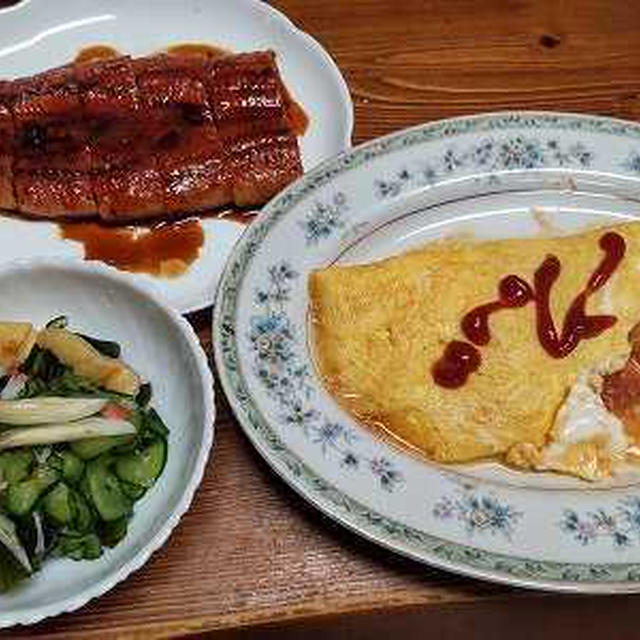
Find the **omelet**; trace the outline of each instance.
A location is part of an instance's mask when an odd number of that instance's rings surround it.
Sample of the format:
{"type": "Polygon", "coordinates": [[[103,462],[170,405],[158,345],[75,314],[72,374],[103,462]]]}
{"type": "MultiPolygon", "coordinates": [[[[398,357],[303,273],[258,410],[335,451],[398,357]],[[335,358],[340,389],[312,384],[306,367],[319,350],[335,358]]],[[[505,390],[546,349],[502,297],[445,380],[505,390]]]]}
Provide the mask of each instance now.
{"type": "Polygon", "coordinates": [[[579,379],[623,366],[630,354],[629,332],[640,319],[640,223],[631,222],[610,227],[592,229],[572,235],[481,241],[442,240],[417,250],[369,264],[330,267],[313,271],[308,278],[316,366],[326,385],[341,405],[363,422],[439,462],[456,463],[494,457],[531,469],[550,469],[596,480],[610,471],[605,463],[597,467],[605,449],[601,436],[592,442],[580,441],[560,463],[548,452],[556,433],[571,433],[565,426],[553,428],[558,414],[579,379]],[[451,388],[435,382],[434,367],[451,341],[466,341],[460,322],[470,310],[496,300],[500,280],[511,274],[533,285],[536,272],[548,256],[558,257],[560,273],[550,289],[549,310],[559,334],[567,311],[604,257],[599,241],[607,231],[621,235],[625,242],[625,254],[607,281],[586,300],[586,314],[615,316],[615,322],[597,335],[583,339],[564,357],[552,357],[539,338],[536,304],[501,309],[489,316],[490,341],[477,347],[481,360],[463,384],[451,388]]]}

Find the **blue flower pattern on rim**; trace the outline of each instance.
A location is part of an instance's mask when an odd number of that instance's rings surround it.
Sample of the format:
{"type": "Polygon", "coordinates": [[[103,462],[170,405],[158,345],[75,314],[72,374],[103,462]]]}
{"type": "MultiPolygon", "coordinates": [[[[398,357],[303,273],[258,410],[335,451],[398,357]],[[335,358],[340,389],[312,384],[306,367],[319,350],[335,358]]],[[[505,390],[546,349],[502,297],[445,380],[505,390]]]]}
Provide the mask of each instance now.
{"type": "Polygon", "coordinates": [[[341,192],[337,192],[333,197],[330,203],[325,203],[316,201],[312,210],[308,212],[304,221],[299,223],[305,232],[305,237],[307,246],[317,245],[323,239],[330,237],[334,231],[345,227],[344,215],[348,208],[347,200],[345,194],[341,192]]]}
{"type": "Polygon", "coordinates": [[[583,546],[591,545],[600,539],[609,539],[615,549],[625,549],[636,543],[640,543],[640,498],[628,498],[623,500],[610,512],[602,508],[595,511],[580,515],[575,509],[566,509],[559,526],[564,532],[569,534],[583,546]]]}
{"type": "MultiPolygon", "coordinates": [[[[570,581],[576,585],[596,583],[604,589],[610,584],[624,583],[628,585],[640,581],[640,564],[629,558],[629,562],[605,563],[589,557],[572,561],[550,561],[504,554],[437,538],[425,532],[398,523],[376,510],[357,503],[340,488],[328,486],[317,472],[300,464],[300,459],[284,447],[268,427],[268,437],[261,438],[282,461],[287,462],[292,472],[314,496],[324,496],[349,522],[361,525],[367,532],[393,546],[394,539],[400,539],[418,555],[427,554],[486,572],[495,571],[501,574],[545,582],[570,581]]],[[[570,136],[597,134],[623,137],[634,145],[640,137],[638,125],[595,118],[551,115],[510,114],[462,120],[449,125],[431,125],[423,131],[383,142],[371,150],[362,149],[346,162],[330,164],[323,175],[313,179],[323,187],[330,177],[361,166],[373,159],[382,158],[399,149],[412,148],[431,140],[447,141],[449,135],[483,134],[487,139],[513,137],[510,132],[517,128],[523,137],[538,136],[544,141],[554,137],[560,140],[566,151],[572,144],[565,144],[564,131],[570,136]]],[[[227,307],[219,325],[219,334],[222,346],[229,355],[229,370],[238,363],[234,329],[235,297],[260,243],[260,234],[269,229],[289,210],[290,206],[314,193],[315,187],[303,184],[282,207],[268,224],[255,226],[246,252],[232,262],[227,281],[223,281],[222,291],[227,307]]],[[[565,515],[573,513],[566,536],[559,527],[562,508],[550,523],[558,533],[555,543],[562,536],[572,545],[577,523],[583,525],[589,540],[597,518],[593,520],[585,511],[566,510],[565,515]]],[[[436,154],[428,154],[433,164],[405,170],[407,183],[419,174],[422,184],[437,183],[440,177],[436,154]]],[[[640,175],[640,146],[637,151],[615,159],[619,166],[625,165],[627,175],[640,175]]],[[[246,396],[247,391],[240,376],[232,381],[236,400],[250,409],[255,407],[246,396]]],[[[364,467],[357,455],[346,449],[341,464],[344,468],[355,469],[364,467]]],[[[483,150],[478,145],[474,165],[490,165],[494,152],[492,148],[483,150]]],[[[574,161],[580,166],[589,166],[593,153],[584,147],[581,153],[577,147],[574,161]]],[[[266,422],[249,410],[248,417],[252,428],[257,434],[259,427],[266,428],[266,422]]],[[[623,507],[632,514],[626,526],[640,518],[640,511],[629,504],[623,507]]],[[[615,539],[611,536],[598,534],[596,538],[606,545],[615,539]]],[[[616,510],[616,504],[604,507],[605,515],[616,510]]],[[[380,178],[396,177],[396,171],[380,178]]]]}
{"type": "Polygon", "coordinates": [[[504,504],[493,494],[480,494],[473,487],[464,486],[455,497],[444,496],[433,506],[432,513],[435,518],[445,521],[450,520],[455,520],[463,524],[468,535],[487,532],[494,535],[499,533],[510,541],[517,525],[523,514],[515,509],[510,505],[504,504]]]}
{"type": "Polygon", "coordinates": [[[310,401],[313,390],[309,382],[310,372],[297,353],[298,340],[297,331],[286,311],[286,304],[290,301],[291,285],[300,276],[287,262],[281,261],[268,267],[266,278],[266,285],[255,292],[254,302],[261,312],[250,317],[248,337],[253,354],[253,369],[269,396],[276,400],[281,410],[281,416],[285,424],[299,429],[309,441],[320,447],[323,455],[338,455],[341,467],[348,470],[368,469],[384,491],[391,491],[404,482],[402,474],[396,469],[391,461],[383,457],[371,458],[357,451],[357,435],[343,424],[326,419],[322,413],[313,407],[310,401]]]}
{"type": "MultiPolygon", "coordinates": [[[[428,186],[461,170],[470,169],[477,169],[483,172],[496,172],[510,170],[534,169],[554,165],[558,167],[588,168],[592,163],[594,155],[584,144],[578,142],[563,146],[557,139],[550,139],[545,142],[537,138],[518,135],[500,139],[486,138],[461,151],[453,146],[449,147],[440,158],[436,158],[410,169],[405,167],[389,178],[374,180],[374,188],[379,198],[395,197],[406,189],[428,186]]],[[[490,182],[498,179],[495,175],[489,175],[490,182]]],[[[638,172],[640,172],[640,156],[638,162],[638,172]]]]}
{"type": "Polygon", "coordinates": [[[640,152],[636,151],[632,151],[622,163],[622,167],[627,170],[633,173],[640,175],[640,152]]]}

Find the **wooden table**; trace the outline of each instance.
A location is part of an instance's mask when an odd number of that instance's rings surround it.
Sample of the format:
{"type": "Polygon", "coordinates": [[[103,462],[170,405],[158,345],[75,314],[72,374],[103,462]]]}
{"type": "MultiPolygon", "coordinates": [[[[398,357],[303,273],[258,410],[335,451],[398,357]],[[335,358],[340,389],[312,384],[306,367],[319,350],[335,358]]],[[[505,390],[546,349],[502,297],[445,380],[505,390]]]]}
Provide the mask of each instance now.
{"type": "MultiPolygon", "coordinates": [[[[154,555],[145,568],[103,597],[79,611],[10,635],[14,637],[101,638],[124,636],[152,638],[218,631],[222,638],[254,633],[260,637],[350,638],[379,637],[393,632],[400,637],[516,637],[520,640],[537,637],[635,637],[637,597],[598,598],[564,597],[509,589],[451,575],[405,560],[353,536],[312,509],[275,477],[244,438],[219,389],[216,453],[191,509],[163,549],[154,555]]],[[[630,118],[640,118],[640,8],[635,1],[449,0],[280,0],[273,3],[330,50],[349,83],[356,109],[355,143],[425,121],[476,112],[515,108],[581,111],[630,118]]],[[[210,355],[210,309],[190,318],[210,355]]]]}

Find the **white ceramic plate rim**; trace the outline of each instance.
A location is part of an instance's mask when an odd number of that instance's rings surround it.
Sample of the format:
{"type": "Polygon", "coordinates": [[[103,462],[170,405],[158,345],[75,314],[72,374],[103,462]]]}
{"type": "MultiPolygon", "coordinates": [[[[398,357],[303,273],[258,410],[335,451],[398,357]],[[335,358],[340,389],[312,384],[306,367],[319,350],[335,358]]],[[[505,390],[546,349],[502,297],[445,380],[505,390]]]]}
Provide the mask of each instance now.
{"type": "Polygon", "coordinates": [[[59,259],[34,258],[13,261],[0,266],[0,275],[24,268],[62,268],[81,274],[98,275],[118,285],[131,290],[153,302],[159,313],[163,313],[185,340],[196,365],[204,401],[202,438],[191,479],[180,500],[153,538],[128,562],[78,595],[62,598],[56,602],[27,611],[22,611],[0,619],[0,629],[12,626],[34,624],[46,618],[74,611],[82,607],[91,600],[104,594],[143,566],[154,552],[161,548],[188,509],[201,482],[213,446],[216,414],[213,377],[204,352],[197,336],[189,323],[158,294],[140,285],[116,270],[100,263],[79,263],[73,260],[59,259]]]}
{"type": "MultiPolygon", "coordinates": [[[[547,112],[502,112],[435,122],[405,130],[367,143],[324,163],[292,185],[270,203],[238,244],[229,260],[218,289],[213,324],[213,338],[216,363],[222,384],[233,410],[245,432],[261,454],[286,482],[307,500],[325,513],[360,535],[400,553],[431,565],[464,574],[504,583],[549,590],[600,593],[631,592],[640,590],[635,579],[619,580],[598,580],[597,571],[614,565],[544,561],[550,574],[556,573],[565,577],[535,577],[536,567],[526,567],[536,561],[513,554],[503,554],[478,550],[471,544],[466,545],[433,536],[391,519],[355,500],[306,465],[297,453],[290,450],[270,427],[268,419],[244,383],[234,337],[236,328],[233,311],[245,267],[257,252],[260,244],[269,234],[270,224],[286,216],[298,200],[324,185],[330,184],[333,177],[346,172],[354,164],[366,165],[369,158],[385,156],[385,147],[396,142],[395,152],[405,139],[410,147],[412,138],[447,137],[447,129],[479,128],[487,122],[512,122],[519,119],[546,122],[560,121],[568,130],[572,127],[614,132],[637,143],[640,136],[640,125],[620,120],[576,114],[562,114],[547,112]],[[562,572],[575,566],[584,573],[575,578],[562,572]],[[454,551],[448,556],[442,552],[445,546],[454,551]]],[[[622,562],[615,567],[636,569],[639,564],[622,562]]]]}

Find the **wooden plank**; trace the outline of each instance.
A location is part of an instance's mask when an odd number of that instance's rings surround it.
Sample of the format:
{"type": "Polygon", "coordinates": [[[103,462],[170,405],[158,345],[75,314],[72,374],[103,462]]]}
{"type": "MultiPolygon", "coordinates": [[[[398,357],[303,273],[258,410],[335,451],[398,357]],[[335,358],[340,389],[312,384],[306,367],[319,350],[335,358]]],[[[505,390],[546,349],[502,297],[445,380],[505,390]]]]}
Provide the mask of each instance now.
{"type": "MultiPolygon", "coordinates": [[[[633,630],[635,596],[615,599],[565,598],[509,589],[451,575],[405,560],[355,537],[315,511],[277,479],[245,440],[218,388],[219,417],[215,456],[192,508],[164,548],[137,574],[82,611],[12,633],[12,637],[50,637],[54,638],[163,637],[214,630],[260,629],[260,636],[299,637],[305,629],[310,637],[372,637],[374,631],[420,637],[428,629],[431,636],[501,637],[515,632],[522,639],[562,630],[563,639],[601,637],[608,627],[629,638],[633,630]]],[[[640,13],[635,2],[503,0],[454,0],[435,2],[420,0],[279,0],[273,3],[330,50],[347,78],[356,106],[356,142],[429,120],[500,109],[553,109],[613,115],[632,119],[640,117],[640,13]]],[[[190,318],[210,354],[209,310],[190,318]]]]}

